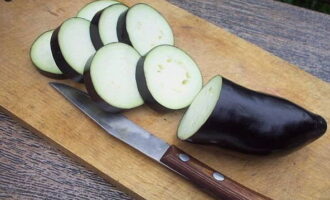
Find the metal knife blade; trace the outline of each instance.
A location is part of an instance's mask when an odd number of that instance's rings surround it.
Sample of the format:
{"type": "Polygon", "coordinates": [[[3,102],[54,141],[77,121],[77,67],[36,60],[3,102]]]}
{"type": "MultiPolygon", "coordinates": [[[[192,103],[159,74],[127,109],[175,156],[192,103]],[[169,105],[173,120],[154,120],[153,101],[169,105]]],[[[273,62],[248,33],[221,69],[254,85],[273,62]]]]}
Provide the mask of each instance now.
{"type": "Polygon", "coordinates": [[[198,186],[205,189],[209,193],[217,198],[223,199],[240,200],[269,200],[271,199],[243,186],[204,164],[173,145],[171,146],[159,138],[156,137],[134,123],[121,114],[113,114],[102,110],[91,100],[88,94],[79,90],[64,84],[58,83],[49,83],[53,87],[68,100],[98,124],[109,134],[120,140],[160,163],[189,180],[198,186]]]}
{"type": "Polygon", "coordinates": [[[61,83],[51,82],[50,85],[54,88],[68,100],[99,125],[109,134],[120,140],[141,152],[151,158],[159,162],[162,156],[163,156],[170,146],[170,145],[165,142],[159,138],[151,134],[142,128],[131,121],[121,114],[115,114],[104,111],[97,106],[90,98],[88,94],[70,86],[61,83]]]}

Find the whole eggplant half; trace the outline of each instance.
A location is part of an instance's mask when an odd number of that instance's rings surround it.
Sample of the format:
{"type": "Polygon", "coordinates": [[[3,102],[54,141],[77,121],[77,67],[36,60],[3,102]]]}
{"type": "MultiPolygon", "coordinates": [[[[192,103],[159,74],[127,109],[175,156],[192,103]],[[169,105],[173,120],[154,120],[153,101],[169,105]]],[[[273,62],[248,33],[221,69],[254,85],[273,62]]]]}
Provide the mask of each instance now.
{"type": "Polygon", "coordinates": [[[220,76],[216,76],[207,83],[196,97],[183,117],[178,128],[178,137],[183,140],[194,143],[205,144],[209,144],[246,153],[257,154],[269,154],[275,152],[282,152],[294,150],[315,140],[324,134],[327,128],[327,124],[324,118],[309,111],[289,101],[282,98],[258,92],[248,89],[220,76]]]}

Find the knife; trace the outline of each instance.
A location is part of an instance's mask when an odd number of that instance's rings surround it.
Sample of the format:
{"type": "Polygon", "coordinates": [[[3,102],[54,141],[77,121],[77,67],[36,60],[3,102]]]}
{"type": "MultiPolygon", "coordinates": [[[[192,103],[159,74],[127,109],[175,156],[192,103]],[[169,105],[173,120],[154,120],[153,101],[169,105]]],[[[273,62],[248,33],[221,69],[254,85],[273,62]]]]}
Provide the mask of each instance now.
{"type": "Polygon", "coordinates": [[[107,112],[99,108],[90,98],[88,94],[75,88],[64,84],[53,82],[49,84],[54,88],[69,101],[99,125],[109,134],[134,148],[150,158],[172,170],[190,181],[217,199],[230,200],[271,200],[271,199],[248,188],[236,182],[217,171],[209,167],[183,151],[174,145],[170,145],[161,139],[151,134],[122,115],[107,112]]]}

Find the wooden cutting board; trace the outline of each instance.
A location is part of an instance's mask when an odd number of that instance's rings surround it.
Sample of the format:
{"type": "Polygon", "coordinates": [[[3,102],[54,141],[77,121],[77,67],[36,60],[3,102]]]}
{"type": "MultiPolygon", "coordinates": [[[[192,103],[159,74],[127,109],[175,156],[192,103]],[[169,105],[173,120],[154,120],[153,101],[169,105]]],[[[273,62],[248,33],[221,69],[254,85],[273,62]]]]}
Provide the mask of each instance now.
{"type": "MultiPolygon", "coordinates": [[[[117,186],[138,198],[153,199],[209,199],[211,198],[179,176],[107,134],[50,87],[47,82],[54,81],[40,75],[33,67],[28,55],[31,44],[40,33],[57,26],[65,19],[76,14],[77,10],[85,4],[88,0],[47,0],[17,0],[10,2],[0,1],[0,107],[31,130],[57,145],[60,149],[73,156],[117,186]]],[[[250,88],[281,96],[293,101],[312,111],[323,115],[330,123],[330,85],[304,72],[298,68],[250,43],[231,34],[224,30],[164,1],[145,0],[150,4],[163,13],[173,27],[177,46],[187,51],[199,64],[203,74],[204,83],[217,73],[250,88]]],[[[160,114],[143,105],[143,107],[123,113],[130,119],[169,143],[174,144],[216,169],[247,186],[274,199],[330,199],[330,143],[329,132],[320,139],[298,151],[286,156],[255,157],[214,148],[180,142],[176,137],[176,128],[182,115],[181,111],[164,114],[160,114]]],[[[83,86],[68,80],[63,82],[82,88],[83,86]]],[[[132,5],[141,1],[125,0],[125,4],[132,5]]]]}

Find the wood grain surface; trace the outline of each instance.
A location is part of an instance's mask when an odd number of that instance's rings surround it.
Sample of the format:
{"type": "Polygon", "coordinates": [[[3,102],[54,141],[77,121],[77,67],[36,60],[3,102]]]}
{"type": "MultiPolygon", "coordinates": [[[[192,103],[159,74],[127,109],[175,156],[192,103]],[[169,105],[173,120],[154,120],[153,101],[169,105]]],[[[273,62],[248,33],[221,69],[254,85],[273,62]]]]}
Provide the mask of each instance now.
{"type": "MultiPolygon", "coordinates": [[[[193,154],[195,156],[200,158],[205,161],[210,161],[207,163],[214,167],[220,169],[224,169],[228,174],[232,175],[231,177],[242,180],[241,182],[245,183],[249,183],[251,187],[253,186],[260,191],[265,192],[263,193],[269,194],[273,193],[274,197],[284,197],[281,199],[291,199],[298,196],[294,196],[297,195],[303,199],[325,199],[330,196],[327,189],[329,189],[329,182],[328,184],[329,177],[323,174],[328,174],[329,170],[326,164],[328,163],[327,156],[322,153],[320,154],[318,149],[323,149],[326,143],[327,139],[323,139],[309,146],[303,149],[298,152],[287,157],[281,158],[268,159],[264,158],[263,159],[259,158],[252,158],[245,156],[241,155],[233,154],[229,152],[218,150],[211,148],[202,147],[196,148],[196,146],[191,147],[190,145],[182,144],[186,151],[193,154]],[[269,177],[275,179],[275,184],[271,184],[274,188],[271,189],[267,189],[267,181],[262,180],[269,177]],[[304,182],[305,178],[312,178],[312,181],[322,182],[323,180],[323,185],[317,184],[314,182],[308,183],[304,182]],[[310,188],[306,191],[310,193],[301,194],[297,194],[297,191],[301,189],[305,189],[310,188]],[[275,188],[279,185],[282,184],[286,185],[292,183],[295,187],[283,187],[275,188]],[[261,171],[259,170],[262,165],[270,165],[273,167],[269,170],[261,168],[261,171]],[[316,163],[323,160],[318,168],[316,163]],[[290,174],[292,174],[295,176],[288,177],[286,176],[290,174]],[[282,196],[280,195],[277,196],[275,195],[283,192],[282,196]],[[262,175],[267,175],[269,176],[262,177],[262,175]],[[256,166],[256,170],[252,169],[256,166]],[[244,172],[240,172],[241,169],[244,172]],[[320,172],[316,170],[321,170],[320,172]],[[259,189],[255,187],[260,187],[259,189]],[[306,170],[311,169],[312,170],[306,170]]],[[[29,183],[28,185],[29,180],[33,181],[34,175],[29,175],[29,172],[33,171],[35,175],[39,175],[40,178],[42,174],[39,168],[41,166],[34,164],[36,163],[44,161],[47,163],[47,157],[43,157],[43,153],[38,154],[41,158],[37,157],[37,162],[29,159],[22,159],[24,158],[28,158],[27,154],[24,154],[25,151],[28,151],[28,149],[24,149],[22,144],[22,149],[17,148],[16,144],[20,146],[19,140],[24,142],[29,139],[21,136],[14,137],[13,141],[5,138],[12,138],[9,136],[4,138],[6,139],[1,138],[1,172],[6,172],[6,176],[3,176],[4,173],[0,173],[0,180],[3,181],[0,187],[1,195],[1,197],[5,197],[5,196],[17,198],[24,197],[29,198],[27,197],[33,198],[42,197],[42,195],[47,195],[47,194],[56,196],[60,199],[64,199],[67,192],[60,192],[62,191],[66,191],[70,190],[72,196],[67,198],[74,198],[72,197],[81,198],[87,198],[90,196],[86,195],[90,192],[89,194],[95,194],[99,193],[95,188],[99,188],[100,185],[104,185],[104,183],[100,178],[93,182],[93,178],[92,178],[86,182],[88,186],[89,185],[96,184],[97,187],[91,187],[90,191],[82,189],[80,191],[78,186],[82,183],[77,183],[77,186],[71,183],[68,183],[60,178],[58,178],[62,176],[56,176],[59,174],[58,170],[67,166],[72,166],[64,161],[63,162],[57,161],[53,163],[51,162],[53,159],[48,160],[52,164],[49,164],[49,168],[50,174],[44,175],[45,179],[40,179],[44,181],[35,182],[37,186],[32,187],[33,185],[29,188],[29,183]],[[58,192],[50,192],[55,190],[50,189],[49,185],[56,185],[60,188],[58,192]],[[21,174],[11,168],[14,168],[15,164],[21,167],[22,171],[21,174]],[[15,174],[17,178],[17,176],[21,175],[20,179],[12,180],[7,178],[13,176],[13,178],[15,174]],[[49,175],[52,175],[56,178],[52,178],[58,181],[51,181],[49,175]],[[21,160],[21,162],[15,162],[15,159],[21,160]],[[37,191],[31,195],[31,190],[37,191]],[[55,165],[59,165],[58,169],[57,171],[55,165]],[[4,149],[9,153],[4,153],[3,149],[4,149]],[[39,190],[35,188],[38,186],[40,186],[39,190]],[[15,182],[20,182],[16,184],[12,184],[15,182]],[[28,166],[34,166],[37,168],[30,167],[28,166]],[[22,157],[18,157],[21,153],[22,157]],[[19,185],[22,187],[15,187],[19,185]],[[76,191],[75,187],[78,188],[76,191]],[[76,192],[76,194],[72,194],[76,192]],[[6,182],[7,179],[9,180],[6,182]]],[[[53,6],[55,5],[50,6],[46,6],[49,11],[45,11],[45,18],[41,24],[33,26],[38,26],[36,30],[29,29],[22,32],[20,36],[22,37],[21,43],[14,43],[23,44],[22,49],[17,53],[23,53],[27,51],[27,46],[33,39],[38,33],[37,32],[38,30],[41,31],[45,29],[45,27],[49,27],[55,24],[60,22],[59,17],[52,14],[63,15],[67,15],[61,17],[68,17],[68,12],[75,13],[73,8],[77,8],[85,2],[74,3],[73,3],[64,7],[67,9],[70,9],[65,12],[60,10],[59,7],[61,6],[53,6]],[[49,21],[54,24],[48,24],[46,19],[51,20],[49,21]],[[31,36],[26,36],[27,32],[31,34],[31,36]],[[24,39],[28,39],[28,41],[22,40],[24,39]],[[55,9],[59,9],[58,11],[55,9]]],[[[2,91],[3,91],[4,87],[1,87],[0,100],[4,100],[4,97],[8,102],[10,97],[14,97],[13,99],[18,98],[22,101],[25,102],[24,98],[19,98],[20,95],[11,94],[7,97],[3,95],[2,91]]],[[[27,71],[31,69],[30,66],[31,65],[28,61],[23,60],[27,58],[22,58],[16,55],[18,59],[18,63],[25,65],[23,71],[27,71]]],[[[1,59],[2,66],[5,60],[11,66],[16,66],[14,60],[15,56],[4,57],[2,55],[1,59]]],[[[1,35],[6,33],[7,34],[14,34],[15,32],[12,27],[4,29],[7,26],[2,26],[0,30],[1,35]]],[[[292,66],[288,66],[286,62],[275,60],[280,63],[272,63],[280,68],[283,67],[282,69],[288,67],[290,72],[292,66]],[[284,63],[281,65],[279,64],[284,63]]],[[[270,91],[273,93],[279,92],[279,94],[288,94],[288,98],[290,97],[295,100],[295,95],[300,95],[296,92],[292,94],[287,91],[270,91]]],[[[37,79],[40,78],[42,82],[49,81],[44,78],[41,78],[40,75],[34,74],[36,72],[32,72],[32,77],[27,77],[26,81],[27,80],[31,80],[33,77],[37,79]]],[[[4,23],[3,19],[8,18],[7,14],[9,13],[4,10],[0,10],[1,19],[1,23],[4,23]]],[[[34,140],[36,139],[31,139],[31,142],[33,142],[35,148],[44,152],[42,148],[40,150],[40,142],[34,140]]],[[[78,119],[82,119],[81,115],[67,105],[64,107],[69,108],[70,112],[73,111],[73,113],[78,119]]],[[[250,81],[246,78],[237,76],[236,78],[238,82],[246,82],[246,86],[250,81]]],[[[166,117],[161,116],[161,118],[166,119],[163,121],[173,121],[169,123],[171,123],[175,120],[171,119],[177,115],[176,112],[173,116],[164,116],[166,117]]],[[[184,7],[187,3],[190,6],[195,6],[190,4],[190,3],[195,1],[179,1],[175,2],[178,4],[182,3],[184,7]]],[[[320,110],[318,101],[315,101],[316,105],[309,107],[315,111],[320,110]]],[[[1,49],[1,54],[4,55],[8,55],[13,52],[7,52],[14,49],[8,48],[6,53],[2,47],[1,49]]],[[[107,199],[110,198],[105,193],[101,193],[101,195],[95,197],[107,199]]],[[[314,73],[318,73],[324,68],[328,69],[326,65],[322,69],[321,65],[318,65],[319,71],[311,69],[311,71],[317,71],[314,73]]],[[[305,100],[301,98],[297,100],[302,104],[309,105],[308,100],[305,103],[305,100]]],[[[3,37],[0,44],[6,44],[5,46],[12,47],[9,42],[4,42],[3,37]]],[[[255,11],[256,15],[258,14],[256,5],[250,5],[250,7],[246,4],[245,8],[256,7],[255,11]]],[[[308,90],[309,94],[315,94],[311,91],[319,84],[315,84],[311,87],[312,89],[308,90]]],[[[30,22],[29,20],[18,16],[20,21],[26,22],[30,22]]],[[[304,77],[310,77],[299,71],[296,71],[299,77],[302,73],[304,77]]],[[[274,87],[267,88],[267,83],[265,87],[260,86],[262,91],[262,89],[267,90],[271,89],[274,87]]],[[[197,7],[193,8],[198,11],[203,9],[203,6],[197,7]]],[[[205,15],[211,11],[207,7],[204,11],[205,15]]],[[[33,88],[33,84],[27,82],[27,87],[33,88]]],[[[47,128],[47,125],[48,124],[42,124],[42,119],[40,126],[46,126],[42,128],[47,128]]],[[[322,53],[328,54],[330,52],[323,49],[322,53]]],[[[294,78],[293,82],[299,82],[298,77],[294,78]]],[[[150,127],[150,130],[156,130],[157,133],[157,127],[150,127]]],[[[18,105],[12,107],[18,109],[23,108],[18,105]]],[[[1,8],[8,9],[2,3],[0,7],[1,8]]],[[[173,134],[168,137],[173,137],[173,138],[167,139],[170,141],[174,139],[173,134]]],[[[110,191],[108,186],[104,186],[106,191],[110,191]]],[[[303,85],[301,89],[304,89],[306,83],[302,82],[303,85]]],[[[59,127],[59,132],[63,131],[63,127],[59,127]]],[[[214,6],[215,10],[216,9],[222,8],[218,6],[214,6]]],[[[22,92],[22,95],[26,97],[27,93],[22,92]]],[[[258,86],[258,84],[252,82],[250,84],[258,86]]],[[[43,90],[36,93],[42,95],[43,90]]],[[[320,90],[328,91],[326,87],[320,90]]],[[[326,107],[322,113],[327,113],[326,107]]],[[[142,155],[134,154],[134,150],[132,153],[138,157],[142,155]]],[[[92,130],[99,130],[93,126],[92,130]]],[[[133,169],[132,172],[137,171],[137,172],[140,170],[133,169]]],[[[8,120],[6,118],[5,123],[8,124],[8,120]]],[[[35,16],[34,20],[39,22],[35,16]]],[[[4,127],[10,127],[13,125],[8,125],[4,127]]],[[[168,127],[167,130],[171,130],[171,127],[168,127]]],[[[68,174],[62,177],[67,178],[68,174]]],[[[42,116],[37,116],[38,120],[42,116]]],[[[87,119],[82,120],[87,123],[89,122],[85,120],[87,119]]],[[[173,175],[169,175],[174,177],[176,181],[176,177],[173,175]]],[[[197,193],[195,199],[199,197],[197,193]]],[[[235,10],[235,6],[233,6],[232,9],[235,10]]],[[[167,194],[158,194],[161,196],[167,194]]],[[[32,152],[30,155],[35,156],[32,152]]],[[[29,1],[29,3],[33,3],[33,1],[29,1]]],[[[326,18],[322,14],[322,18],[326,18]]],[[[289,37],[286,41],[290,41],[289,37]]],[[[318,51],[322,51],[321,47],[318,51]]],[[[316,98],[319,96],[314,96],[312,97],[316,98]]],[[[47,113],[47,111],[43,111],[43,113],[47,113]]],[[[157,115],[156,118],[161,119],[157,115]]],[[[62,155],[57,153],[54,155],[62,155]]],[[[111,173],[111,169],[107,172],[111,173]]],[[[67,170],[63,170],[63,174],[67,170]]],[[[91,173],[90,177],[94,177],[91,173]]],[[[122,185],[122,182],[118,181],[121,183],[118,185],[122,185]]],[[[315,15],[312,12],[311,16],[315,15]]],[[[296,40],[293,38],[293,43],[296,40]]],[[[8,72],[8,69],[3,71],[8,72]]],[[[75,176],[78,176],[84,173],[82,173],[75,176]]],[[[243,29],[242,32],[247,31],[243,29]]],[[[217,5],[216,2],[212,2],[215,4],[217,5]]],[[[154,187],[159,188],[157,185],[154,187]]],[[[10,24],[10,25],[14,25],[14,23],[10,24]]],[[[22,65],[17,67],[23,67],[22,65]]],[[[45,98],[44,101],[48,101],[45,98]]],[[[34,106],[32,104],[28,106],[34,106]]],[[[22,113],[25,115],[28,113],[22,113]]],[[[140,123],[144,123],[141,120],[140,123]]],[[[8,133],[8,130],[4,132],[8,133]]],[[[166,174],[164,170],[164,176],[166,174]]],[[[13,39],[12,37],[8,39],[13,39]]],[[[240,73],[239,71],[235,73],[240,73]]],[[[5,83],[4,85],[9,85],[5,83]]],[[[85,170],[84,172],[88,174],[85,170]]],[[[230,15],[230,12],[227,14],[230,15]]],[[[3,137],[3,134],[0,135],[3,137]]],[[[198,193],[198,190],[195,191],[198,193]]],[[[268,3],[268,1],[264,1],[268,3]]],[[[228,7],[228,5],[224,7],[228,7]]],[[[14,16],[16,15],[12,15],[12,17],[14,16]]],[[[210,18],[212,17],[210,14],[210,18]]],[[[312,27],[315,25],[311,25],[312,27]]],[[[260,50],[256,50],[257,52],[260,50]]],[[[274,79],[273,81],[272,83],[274,83],[274,79]]],[[[151,120],[149,123],[153,121],[151,120]]],[[[166,138],[167,136],[163,136],[166,138]]],[[[118,166],[116,169],[118,170],[118,166]]],[[[159,174],[160,176],[163,174],[159,174]]],[[[234,76],[235,74],[231,75],[234,76]]],[[[45,114],[41,115],[44,116],[45,114]]],[[[308,29],[308,27],[305,28],[308,29]]],[[[21,29],[24,30],[24,28],[21,29]]],[[[71,180],[67,179],[65,180],[71,180]]],[[[19,2],[21,1],[16,1],[19,2]]],[[[238,2],[240,1],[235,1],[238,2]]],[[[212,4],[207,4],[210,5],[212,4]]],[[[281,5],[283,4],[278,4],[281,5]]],[[[240,12],[243,13],[245,12],[240,12]]],[[[277,36],[280,37],[282,36],[277,36]]],[[[271,42],[273,41],[268,41],[271,42]]],[[[302,53],[303,55],[303,50],[302,53]]],[[[34,109],[36,108],[31,108],[34,109]]],[[[138,121],[140,120],[135,120],[138,121]]],[[[87,125],[90,126],[92,125],[87,125]]],[[[71,173],[66,173],[69,174],[71,173]]],[[[120,179],[116,180],[117,181],[120,179]]],[[[83,188],[85,187],[80,187],[83,188]]],[[[110,195],[112,194],[107,194],[110,195]]],[[[197,21],[198,24],[198,20],[197,21]]]]}
{"type": "Polygon", "coordinates": [[[125,194],[114,187],[109,185],[106,181],[91,171],[82,166],[68,157],[64,155],[52,145],[24,128],[15,121],[2,113],[0,113],[0,199],[52,199],[56,200],[71,199],[113,199],[115,200],[132,199],[125,194]]]}
{"type": "Polygon", "coordinates": [[[316,12],[272,0],[200,0],[170,0],[173,4],[186,9],[194,14],[203,18],[219,26],[224,28],[237,35],[290,62],[304,70],[328,82],[330,81],[330,15],[316,12]]]}

